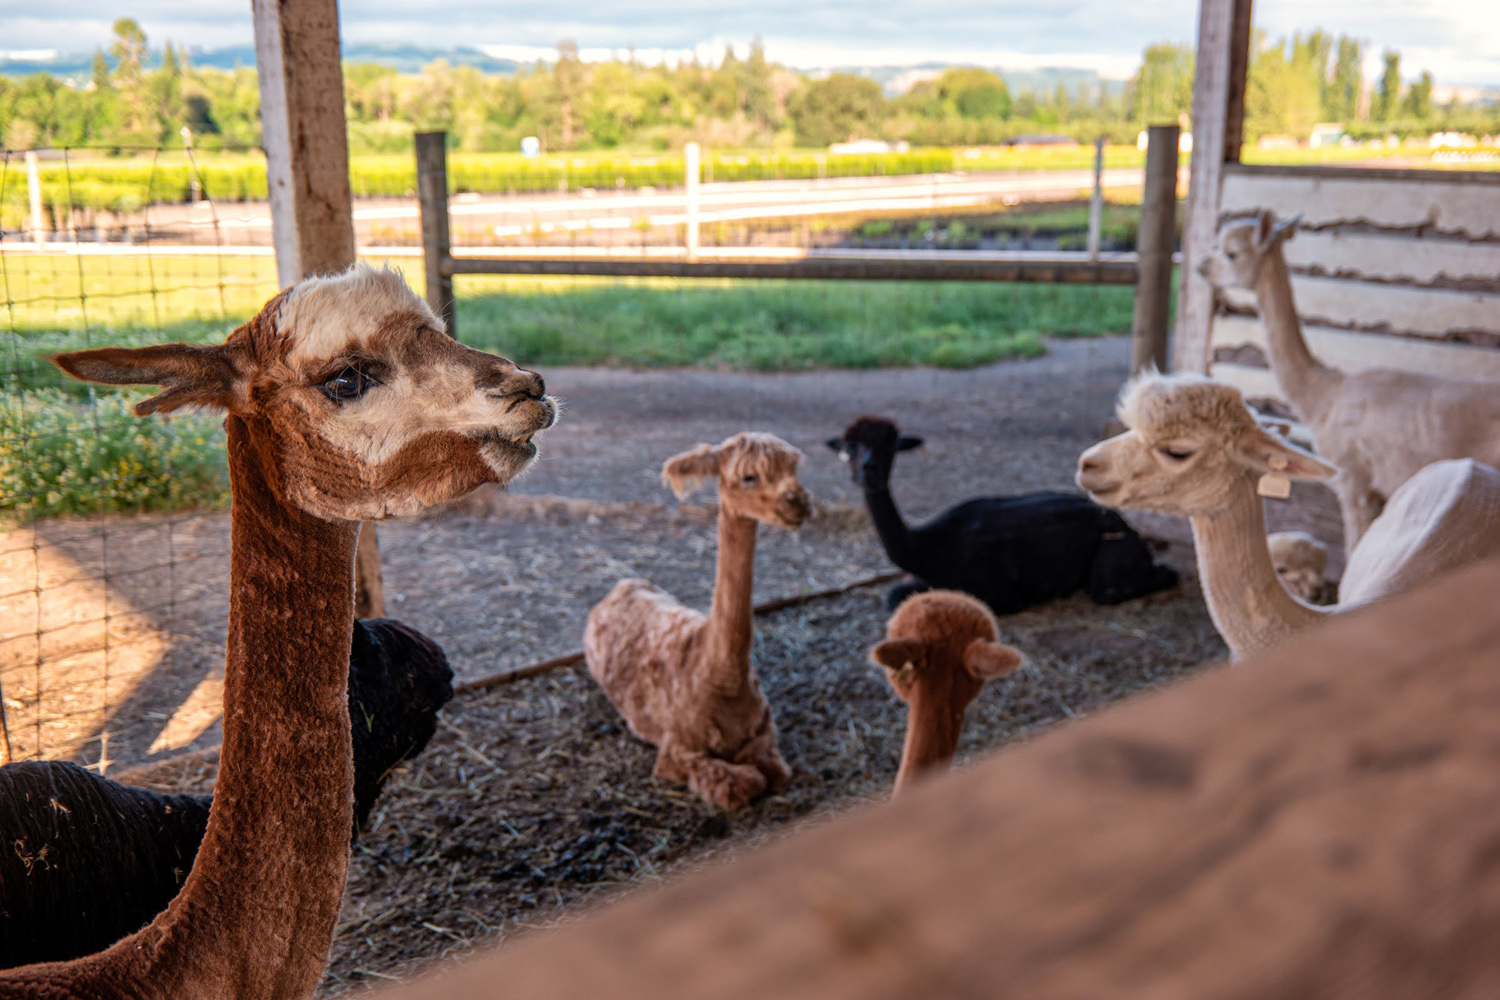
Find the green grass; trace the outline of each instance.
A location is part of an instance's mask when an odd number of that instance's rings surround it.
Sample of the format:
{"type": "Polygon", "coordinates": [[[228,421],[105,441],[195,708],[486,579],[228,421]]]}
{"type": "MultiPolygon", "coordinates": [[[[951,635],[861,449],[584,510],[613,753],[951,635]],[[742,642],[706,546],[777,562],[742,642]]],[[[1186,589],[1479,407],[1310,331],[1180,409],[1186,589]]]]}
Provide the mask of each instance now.
{"type": "Polygon", "coordinates": [[[1130,288],[962,283],[688,281],[667,279],[525,278],[459,279],[458,329],[464,342],[535,365],[692,366],[767,371],[924,365],[964,367],[1043,353],[1043,336],[1080,336],[1127,332],[1131,321],[1132,295],[1130,288]]]}
{"type": "MultiPolygon", "coordinates": [[[[472,277],[459,279],[458,325],[462,341],[528,365],[682,366],[761,371],[924,365],[961,368],[1044,353],[1044,336],[1088,336],[1129,331],[1133,291],[1127,287],[944,283],[764,282],[676,279],[472,277]]],[[[45,359],[51,354],[93,346],[221,340],[277,290],[271,258],[155,257],[72,257],[10,254],[0,257],[6,306],[0,345],[0,515],[10,521],[44,516],[219,506],[228,498],[219,418],[190,414],[140,420],[128,408],[149,393],[145,388],[91,387],[69,380],[45,359]]],[[[420,285],[414,261],[404,260],[410,280],[420,285]]]]}

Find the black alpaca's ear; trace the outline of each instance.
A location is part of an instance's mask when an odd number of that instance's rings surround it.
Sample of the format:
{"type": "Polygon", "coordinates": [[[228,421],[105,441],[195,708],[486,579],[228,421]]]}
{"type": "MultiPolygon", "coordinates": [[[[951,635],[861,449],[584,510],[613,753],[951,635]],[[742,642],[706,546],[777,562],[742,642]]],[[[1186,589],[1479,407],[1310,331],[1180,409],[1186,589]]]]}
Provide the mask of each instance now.
{"type": "Polygon", "coordinates": [[[895,450],[899,452],[912,450],[921,447],[924,443],[924,439],[917,436],[910,436],[902,435],[898,437],[895,450]]]}
{"type": "Polygon", "coordinates": [[[831,437],[825,440],[825,444],[831,449],[835,451],[843,451],[845,447],[844,439],[837,437],[831,437]]]}
{"type": "Polygon", "coordinates": [[[155,385],[164,387],[163,391],[135,405],[134,411],[139,417],[187,406],[226,408],[240,374],[230,350],[222,346],[167,344],[140,348],[103,348],[54,355],[50,360],[73,378],[96,383],[155,385]]]}

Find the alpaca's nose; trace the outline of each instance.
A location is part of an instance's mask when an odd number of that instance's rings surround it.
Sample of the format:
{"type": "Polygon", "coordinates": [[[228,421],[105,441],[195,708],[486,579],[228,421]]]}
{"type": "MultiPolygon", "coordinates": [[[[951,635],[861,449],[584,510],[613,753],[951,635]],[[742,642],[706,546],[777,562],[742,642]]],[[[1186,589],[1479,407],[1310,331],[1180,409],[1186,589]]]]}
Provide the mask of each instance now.
{"type": "Polygon", "coordinates": [[[1084,473],[1099,472],[1104,470],[1104,464],[1097,454],[1091,449],[1080,456],[1078,466],[1079,472],[1084,473]]]}
{"type": "Polygon", "coordinates": [[[504,367],[497,367],[480,380],[482,389],[493,396],[504,397],[519,395],[539,400],[545,396],[545,381],[539,373],[506,363],[504,367]]]}

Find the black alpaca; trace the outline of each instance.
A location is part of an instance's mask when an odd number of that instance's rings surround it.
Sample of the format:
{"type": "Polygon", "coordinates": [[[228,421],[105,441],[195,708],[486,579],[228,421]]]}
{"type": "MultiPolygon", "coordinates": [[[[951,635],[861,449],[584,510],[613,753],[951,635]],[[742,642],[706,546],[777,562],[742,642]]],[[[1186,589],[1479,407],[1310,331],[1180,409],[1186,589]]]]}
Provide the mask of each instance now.
{"type": "MultiPolygon", "coordinates": [[[[0,968],[77,958],[100,951],[150,922],[176,895],[191,868],[208,821],[211,796],[165,795],[123,785],[68,762],[13,762],[0,770],[0,968]]],[[[437,710],[452,697],[452,672],[441,648],[421,633],[393,619],[356,620],[350,660],[349,698],[354,754],[355,833],[363,826],[391,770],[422,751],[436,730],[437,710]]]]}
{"type": "Polygon", "coordinates": [[[921,438],[901,436],[891,420],[866,415],[852,422],[842,436],[826,441],[851,466],[852,479],[863,491],[873,523],[890,560],[917,580],[899,584],[888,593],[887,602],[892,609],[910,594],[931,588],[957,589],[981,599],[998,614],[1009,614],[1083,590],[1098,604],[1114,604],[1172,587],[1179,581],[1175,570],[1155,563],[1149,546],[1115,511],[1102,508],[1080,494],[1053,492],[973,499],[953,507],[922,526],[908,527],[890,495],[889,481],[896,453],[921,446],[921,438]]]}

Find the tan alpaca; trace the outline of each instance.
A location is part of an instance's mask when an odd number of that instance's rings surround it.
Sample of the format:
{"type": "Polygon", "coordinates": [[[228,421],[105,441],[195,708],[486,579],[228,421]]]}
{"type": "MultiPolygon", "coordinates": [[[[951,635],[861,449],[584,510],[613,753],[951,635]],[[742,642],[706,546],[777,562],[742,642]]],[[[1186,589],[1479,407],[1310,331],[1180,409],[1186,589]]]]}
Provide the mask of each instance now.
{"type": "Polygon", "coordinates": [[[1470,458],[1493,467],[1500,467],[1500,381],[1461,379],[1382,369],[1346,373],[1323,365],[1311,354],[1303,337],[1281,244],[1294,233],[1298,215],[1279,223],[1265,210],[1255,219],[1229,222],[1220,231],[1217,249],[1200,263],[1201,273],[1218,286],[1253,289],[1267,334],[1271,367],[1286,397],[1313,435],[1318,452],[1341,470],[1331,484],[1339,499],[1344,524],[1346,553],[1352,549],[1397,488],[1424,467],[1442,459],[1470,458]]]}
{"type": "Polygon", "coordinates": [[[654,776],[686,785],[708,802],[727,810],[743,807],[764,793],[784,790],[791,772],[779,753],[771,712],[751,665],[753,568],[757,521],[794,529],[808,517],[811,503],[796,474],[803,455],[796,449],[770,434],[739,433],[714,448],[704,444],[670,459],[663,465],[662,478],[680,499],[705,480],[717,480],[719,501],[717,572],[709,615],[687,608],[670,595],[642,579],[622,579],[588,615],[584,644],[589,669],[637,736],[659,747],[654,776]]]}
{"type": "Polygon", "coordinates": [[[1309,534],[1299,531],[1270,533],[1267,538],[1268,549],[1274,570],[1288,591],[1309,604],[1322,605],[1333,603],[1333,588],[1325,578],[1329,555],[1327,547],[1309,534]]]}
{"type": "Polygon", "coordinates": [[[1500,550],[1500,472],[1468,460],[1434,463],[1403,484],[1351,555],[1340,587],[1343,603],[1330,609],[1310,607],[1287,592],[1271,564],[1257,482],[1267,474],[1307,480],[1330,479],[1338,470],[1259,425],[1236,387],[1181,373],[1173,376],[1145,375],[1125,385],[1117,414],[1130,430],[1088,449],[1080,458],[1077,482],[1101,504],[1191,517],[1200,576],[1213,622],[1236,657],[1266,647],[1336,611],[1396,594],[1500,550]]]}
{"type": "Polygon", "coordinates": [[[894,791],[898,796],[923,772],[946,769],[958,747],[967,706],[978,696],[986,680],[1008,674],[1024,663],[1020,652],[995,640],[998,634],[994,616],[986,605],[971,596],[956,591],[936,590],[917,594],[905,600],[887,621],[887,638],[870,649],[870,660],[884,668],[892,688],[908,706],[907,731],[894,791]]]}
{"type": "Polygon", "coordinates": [[[97,382],[160,385],[164,391],[136,406],[139,415],[190,405],[225,410],[232,495],[231,584],[220,770],[206,833],[186,883],[168,908],[144,929],[85,959],[0,971],[0,998],[97,1000],[291,1000],[311,996],[324,970],[345,883],[352,818],[352,752],[346,690],[353,617],[353,560],[360,521],[392,512],[414,512],[489,482],[507,483],[534,459],[531,435],[552,425],[557,411],[537,374],[455,343],[397,274],[358,267],[342,275],[306,280],[275,297],[221,346],[167,345],[132,350],[108,348],[58,356],[57,363],[75,377],[97,382]]]}

